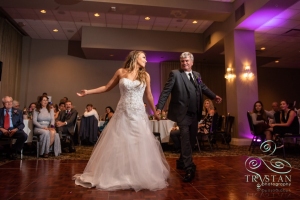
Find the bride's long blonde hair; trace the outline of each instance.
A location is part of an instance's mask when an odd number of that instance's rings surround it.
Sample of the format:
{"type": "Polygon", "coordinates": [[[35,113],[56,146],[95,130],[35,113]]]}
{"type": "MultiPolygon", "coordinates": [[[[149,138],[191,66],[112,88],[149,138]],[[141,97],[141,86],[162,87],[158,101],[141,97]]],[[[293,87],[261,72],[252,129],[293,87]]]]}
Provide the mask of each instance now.
{"type": "MultiPolygon", "coordinates": [[[[133,50],[135,51],[131,51],[127,57],[124,63],[123,68],[127,70],[129,74],[130,73],[133,72],[137,64],[137,59],[138,57],[141,53],[146,54],[142,51],[141,51],[133,50]]],[[[138,79],[141,83],[146,84],[146,74],[145,67],[141,67],[143,68],[139,68],[138,73],[136,79],[137,81],[138,79]]]]}

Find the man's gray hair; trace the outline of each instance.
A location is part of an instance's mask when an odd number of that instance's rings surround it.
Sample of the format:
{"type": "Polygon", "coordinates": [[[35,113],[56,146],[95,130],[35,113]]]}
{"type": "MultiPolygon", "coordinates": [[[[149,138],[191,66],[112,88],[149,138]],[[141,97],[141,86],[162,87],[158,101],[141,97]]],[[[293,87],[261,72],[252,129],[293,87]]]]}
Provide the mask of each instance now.
{"type": "Polygon", "coordinates": [[[10,100],[13,101],[13,98],[9,96],[6,96],[2,98],[2,103],[5,103],[5,99],[8,98],[12,99],[10,100]]]}
{"type": "Polygon", "coordinates": [[[194,61],[194,57],[192,53],[188,52],[184,52],[180,55],[180,59],[183,58],[188,58],[188,57],[193,61],[194,61]]]}

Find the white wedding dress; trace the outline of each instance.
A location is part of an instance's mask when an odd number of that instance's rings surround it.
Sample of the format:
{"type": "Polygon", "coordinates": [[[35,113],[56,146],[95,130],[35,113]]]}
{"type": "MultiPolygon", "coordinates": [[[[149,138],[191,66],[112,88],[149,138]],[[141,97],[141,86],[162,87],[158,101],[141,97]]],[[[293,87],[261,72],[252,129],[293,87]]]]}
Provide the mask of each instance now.
{"type": "Polygon", "coordinates": [[[115,112],[109,123],[103,131],[94,148],[92,154],[84,171],[83,174],[78,174],[74,176],[76,185],[80,185],[88,188],[95,187],[98,189],[112,191],[122,189],[134,189],[136,192],[142,189],[157,190],[164,188],[168,186],[167,180],[170,169],[159,143],[155,138],[149,127],[149,120],[146,114],[143,99],[145,85],[141,84],[138,80],[132,81],[126,78],[121,78],[119,82],[121,97],[115,112]]]}

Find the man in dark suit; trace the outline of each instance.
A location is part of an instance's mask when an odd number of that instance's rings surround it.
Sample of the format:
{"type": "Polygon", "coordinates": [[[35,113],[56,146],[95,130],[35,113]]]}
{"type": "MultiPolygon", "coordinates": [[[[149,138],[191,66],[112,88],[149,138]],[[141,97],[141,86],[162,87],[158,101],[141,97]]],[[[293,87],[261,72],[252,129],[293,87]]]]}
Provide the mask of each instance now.
{"type": "Polygon", "coordinates": [[[181,69],[179,70],[172,70],[161,94],[157,106],[157,112],[160,113],[164,106],[170,94],[171,94],[171,98],[168,111],[168,118],[178,124],[181,136],[181,152],[179,160],[177,160],[177,169],[186,169],[186,174],[183,179],[184,182],[190,182],[195,176],[196,167],[192,159],[192,145],[195,145],[198,123],[202,114],[202,94],[204,94],[211,99],[215,99],[217,103],[221,103],[222,98],[213,93],[202,81],[199,73],[192,71],[193,62],[194,58],[192,54],[188,52],[185,52],[180,55],[181,69]]]}
{"type": "Polygon", "coordinates": [[[8,154],[9,159],[16,159],[16,153],[21,151],[23,148],[24,144],[27,139],[27,135],[23,130],[24,126],[23,119],[23,115],[21,110],[12,107],[12,103],[13,101],[12,97],[6,96],[2,98],[3,108],[0,108],[0,138],[13,138],[17,140],[8,154]]]}
{"type": "Polygon", "coordinates": [[[62,133],[67,133],[68,136],[70,136],[71,144],[71,151],[73,151],[75,150],[74,145],[74,138],[75,128],[74,128],[76,123],[78,112],[74,109],[72,107],[72,103],[71,101],[67,101],[66,103],[65,101],[65,108],[67,109],[60,111],[56,123],[57,131],[62,139],[62,133]]]}

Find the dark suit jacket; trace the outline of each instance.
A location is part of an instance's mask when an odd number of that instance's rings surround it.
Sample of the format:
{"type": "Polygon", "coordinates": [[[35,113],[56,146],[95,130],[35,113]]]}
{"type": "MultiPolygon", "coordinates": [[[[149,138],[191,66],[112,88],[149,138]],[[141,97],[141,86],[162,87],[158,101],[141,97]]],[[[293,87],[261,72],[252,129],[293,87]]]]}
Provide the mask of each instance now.
{"type": "Polygon", "coordinates": [[[74,133],[74,128],[77,118],[78,113],[75,109],[71,109],[69,114],[66,113],[66,111],[60,111],[59,115],[57,119],[58,121],[67,122],[67,125],[64,126],[67,126],[68,132],[73,135],[74,133]]]}
{"type": "MultiPolygon", "coordinates": [[[[187,112],[190,101],[190,96],[189,91],[196,90],[188,87],[195,87],[191,86],[190,82],[187,76],[183,70],[172,70],[169,75],[169,78],[165,85],[163,90],[161,94],[156,108],[162,110],[170,94],[171,94],[171,98],[168,111],[168,119],[177,122],[181,122],[185,116],[187,112]]],[[[197,115],[199,121],[202,114],[202,106],[203,108],[202,101],[203,103],[202,97],[204,93],[208,98],[213,99],[217,96],[202,82],[200,73],[193,71],[193,75],[195,80],[196,85],[200,95],[200,98],[198,102],[198,109],[199,108],[197,115]]]]}
{"type": "MultiPolygon", "coordinates": [[[[25,126],[23,122],[23,115],[22,111],[18,109],[12,108],[12,118],[13,128],[18,128],[19,130],[23,130],[25,126]]],[[[6,108],[0,108],[0,128],[4,128],[4,109],[6,108]]]]}

